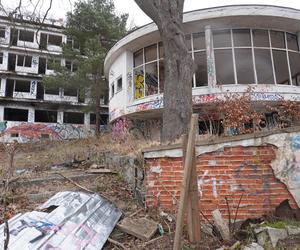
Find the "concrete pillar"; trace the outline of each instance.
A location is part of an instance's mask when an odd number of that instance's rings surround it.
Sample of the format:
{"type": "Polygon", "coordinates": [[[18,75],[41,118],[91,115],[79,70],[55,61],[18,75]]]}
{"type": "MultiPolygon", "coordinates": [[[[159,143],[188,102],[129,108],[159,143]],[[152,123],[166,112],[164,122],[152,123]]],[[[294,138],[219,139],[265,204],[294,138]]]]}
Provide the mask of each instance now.
{"type": "Polygon", "coordinates": [[[0,106],[0,122],[3,121],[4,121],[4,106],[0,106]]]}
{"type": "Polygon", "coordinates": [[[0,96],[4,97],[5,96],[6,82],[7,79],[5,78],[0,78],[1,79],[0,86],[0,96]]]}
{"type": "Polygon", "coordinates": [[[216,78],[215,65],[215,61],[213,47],[213,41],[211,28],[210,26],[206,26],[205,29],[206,51],[207,57],[207,63],[208,81],[208,85],[209,87],[213,87],[216,86],[216,78]]]}
{"type": "Polygon", "coordinates": [[[84,124],[86,128],[89,128],[90,126],[90,113],[84,113],[84,124]]]}
{"type": "Polygon", "coordinates": [[[58,111],[57,114],[57,123],[59,124],[63,124],[63,111],[58,111]]]}
{"type": "Polygon", "coordinates": [[[29,122],[33,123],[35,120],[35,112],[34,108],[29,108],[28,111],[28,122],[29,122]]]}

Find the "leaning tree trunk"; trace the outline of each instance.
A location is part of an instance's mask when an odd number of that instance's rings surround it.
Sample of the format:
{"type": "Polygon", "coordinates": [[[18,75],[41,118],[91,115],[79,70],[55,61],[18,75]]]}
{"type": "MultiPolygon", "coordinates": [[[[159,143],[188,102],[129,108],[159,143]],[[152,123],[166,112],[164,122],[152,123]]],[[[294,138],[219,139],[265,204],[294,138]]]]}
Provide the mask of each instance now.
{"type": "Polygon", "coordinates": [[[100,134],[100,114],[101,110],[99,109],[101,109],[100,104],[101,106],[101,97],[99,93],[97,92],[95,100],[95,108],[96,124],[95,134],[98,138],[100,134]]]}
{"type": "Polygon", "coordinates": [[[193,61],[186,47],[182,21],[184,0],[134,0],[144,12],[155,22],[159,29],[164,48],[165,58],[165,70],[164,93],[163,125],[161,138],[163,142],[175,140],[187,131],[192,112],[192,87],[193,61]]]}

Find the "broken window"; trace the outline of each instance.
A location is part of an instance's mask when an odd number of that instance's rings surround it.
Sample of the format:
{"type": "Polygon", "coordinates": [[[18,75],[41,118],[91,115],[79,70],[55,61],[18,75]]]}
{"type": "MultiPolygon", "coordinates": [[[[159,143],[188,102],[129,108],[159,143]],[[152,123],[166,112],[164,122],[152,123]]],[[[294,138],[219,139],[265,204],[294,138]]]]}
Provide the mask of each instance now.
{"type": "Polygon", "coordinates": [[[153,62],[155,63],[146,64],[145,67],[145,76],[146,92],[146,96],[153,95],[158,93],[158,73],[157,62],[153,62]]]}
{"type": "Polygon", "coordinates": [[[28,92],[29,94],[30,90],[31,82],[29,81],[20,80],[16,80],[15,83],[15,87],[14,91],[17,92],[28,92]]]}
{"type": "Polygon", "coordinates": [[[133,54],[134,60],[134,67],[138,66],[142,64],[143,64],[143,49],[141,49],[137,51],[133,54]]]}
{"type": "Polygon", "coordinates": [[[65,88],[64,91],[64,95],[67,96],[77,96],[78,92],[79,91],[75,88],[70,88],[72,87],[68,88],[65,88]]]}
{"type": "Polygon", "coordinates": [[[257,76],[257,80],[258,84],[274,84],[274,79],[272,65],[271,55],[270,50],[262,49],[254,49],[255,59],[256,70],[257,76]]]}
{"type": "Polygon", "coordinates": [[[122,77],[120,77],[117,81],[117,92],[122,90],[122,77]]]}
{"type": "Polygon", "coordinates": [[[0,38],[5,38],[5,27],[0,27],[0,38]]]}
{"type": "Polygon", "coordinates": [[[254,75],[253,62],[252,53],[252,49],[244,48],[237,48],[239,49],[235,49],[235,58],[237,77],[237,82],[240,84],[251,84],[255,83],[254,75]]]}
{"type": "Polygon", "coordinates": [[[298,53],[293,52],[289,52],[289,58],[291,73],[292,81],[293,85],[300,86],[300,54],[298,53]]]}
{"type": "Polygon", "coordinates": [[[58,95],[59,95],[59,88],[52,87],[48,87],[46,88],[45,89],[45,94],[58,95]]]}
{"type": "Polygon", "coordinates": [[[272,47],[281,48],[285,48],[285,39],[284,32],[278,31],[270,31],[270,34],[272,47]]]}
{"type": "Polygon", "coordinates": [[[288,85],[290,81],[289,80],[289,73],[287,59],[286,51],[278,50],[272,50],[273,54],[274,66],[277,84],[284,84],[288,85]]]}
{"type": "Polygon", "coordinates": [[[8,69],[9,71],[13,71],[15,70],[16,62],[16,55],[14,54],[10,54],[9,52],[8,57],[8,69]]]}
{"type": "Polygon", "coordinates": [[[247,46],[247,47],[251,46],[251,42],[250,31],[249,29],[237,29],[233,30],[233,36],[234,46],[236,47],[240,47],[247,46]]]}
{"type": "Polygon", "coordinates": [[[28,110],[24,109],[8,108],[4,108],[4,120],[9,121],[28,121],[28,110]]]}
{"type": "Polygon", "coordinates": [[[43,100],[44,98],[44,87],[42,83],[43,82],[38,82],[37,87],[36,99],[43,100]]]}
{"type": "Polygon", "coordinates": [[[63,121],[64,123],[77,124],[84,124],[84,113],[74,112],[64,112],[63,117],[63,121]]]}
{"type": "Polygon", "coordinates": [[[49,34],[48,37],[48,44],[50,45],[61,46],[62,42],[62,36],[57,35],[53,35],[49,34]]]}
{"type": "Polygon", "coordinates": [[[205,50],[206,48],[205,38],[205,34],[204,32],[201,32],[197,33],[193,33],[193,48],[194,52],[196,50],[205,50]]]}
{"type": "Polygon", "coordinates": [[[196,87],[202,86],[206,86],[208,85],[207,70],[207,65],[206,52],[204,51],[200,52],[198,52],[194,54],[194,62],[196,66],[195,76],[196,78],[196,87]]]}
{"type": "Polygon", "coordinates": [[[3,64],[3,52],[0,52],[0,64],[3,64]]]}
{"type": "Polygon", "coordinates": [[[253,45],[256,47],[270,47],[269,39],[269,35],[267,30],[258,30],[254,29],[252,32],[253,38],[253,45]]]}
{"type": "Polygon", "coordinates": [[[32,63],[32,56],[24,55],[17,55],[17,66],[26,67],[31,67],[32,63]]]}
{"type": "Polygon", "coordinates": [[[144,74],[143,67],[138,67],[140,68],[134,69],[134,83],[135,99],[143,98],[144,96],[144,74]]]}
{"type": "Polygon", "coordinates": [[[35,122],[39,122],[52,123],[56,123],[57,121],[57,111],[41,110],[35,110],[35,122]]]}
{"type": "Polygon", "coordinates": [[[10,35],[10,43],[11,45],[15,45],[15,46],[17,45],[18,37],[18,31],[17,29],[13,29],[12,27],[10,35]]]}
{"type": "Polygon", "coordinates": [[[8,97],[13,97],[14,87],[14,80],[12,79],[7,79],[6,83],[5,96],[8,97]]]}
{"type": "Polygon", "coordinates": [[[213,42],[214,48],[231,47],[231,34],[230,30],[223,30],[219,31],[214,31],[213,34],[213,42]]]}
{"type": "Polygon", "coordinates": [[[42,49],[47,49],[47,41],[48,37],[47,34],[43,33],[41,33],[40,43],[39,48],[42,49]]]}
{"type": "Polygon", "coordinates": [[[19,40],[22,41],[30,42],[34,42],[34,32],[32,31],[23,30],[19,30],[19,40]]]}
{"type": "Polygon", "coordinates": [[[229,49],[214,50],[215,56],[215,61],[216,73],[217,83],[220,84],[234,84],[235,82],[234,77],[233,62],[232,51],[233,50],[229,49]]]}
{"type": "Polygon", "coordinates": [[[298,44],[298,40],[296,35],[290,33],[286,33],[287,43],[287,45],[288,49],[292,50],[299,51],[298,44]]]}
{"type": "Polygon", "coordinates": [[[45,74],[46,70],[46,58],[41,57],[39,58],[39,62],[38,73],[41,74],[45,74]]]}

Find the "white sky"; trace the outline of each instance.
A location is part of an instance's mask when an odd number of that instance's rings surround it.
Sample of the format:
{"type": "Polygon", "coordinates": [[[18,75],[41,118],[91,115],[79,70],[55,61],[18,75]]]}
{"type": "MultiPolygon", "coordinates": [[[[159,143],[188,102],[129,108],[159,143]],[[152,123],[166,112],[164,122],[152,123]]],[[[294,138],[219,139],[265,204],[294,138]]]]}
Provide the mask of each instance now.
{"type": "MultiPolygon", "coordinates": [[[[265,4],[282,6],[295,8],[300,9],[300,0],[185,0],[185,6],[184,11],[188,11],[192,10],[218,6],[240,4],[265,4]]],[[[140,26],[145,24],[151,22],[151,21],[139,8],[135,3],[134,0],[112,0],[114,1],[117,13],[129,13],[128,28],[134,24],[140,26]]],[[[53,4],[48,16],[57,19],[61,18],[65,19],[65,12],[72,10],[72,5],[77,0],[53,0],[53,4]]],[[[50,0],[22,0],[22,4],[25,9],[33,9],[33,4],[38,3],[38,9],[45,12],[49,5],[50,0]]],[[[2,4],[6,7],[15,8],[19,0],[1,0],[2,4]]]]}

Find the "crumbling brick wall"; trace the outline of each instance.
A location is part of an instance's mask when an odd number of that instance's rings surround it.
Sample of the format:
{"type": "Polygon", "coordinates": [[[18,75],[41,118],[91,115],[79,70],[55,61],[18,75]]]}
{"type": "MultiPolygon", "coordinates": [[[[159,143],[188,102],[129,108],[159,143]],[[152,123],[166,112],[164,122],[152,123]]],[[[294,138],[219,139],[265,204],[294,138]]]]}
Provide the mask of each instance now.
{"type": "MultiPolygon", "coordinates": [[[[273,171],[270,164],[275,158],[277,147],[270,145],[263,146],[238,147],[226,147],[222,150],[203,154],[197,157],[197,173],[199,196],[199,205],[202,212],[209,218],[211,218],[211,212],[215,209],[219,209],[223,215],[228,217],[228,209],[226,204],[225,197],[228,198],[232,217],[234,216],[240,197],[243,195],[239,209],[237,219],[242,219],[258,217],[273,211],[278,204],[285,199],[289,199],[290,204],[295,208],[297,207],[296,202],[283,183],[275,178],[273,171]]],[[[175,213],[179,199],[181,183],[183,175],[183,166],[181,157],[162,157],[160,158],[146,158],[146,176],[145,180],[146,196],[145,198],[147,207],[158,206],[163,210],[175,213]]]]}

